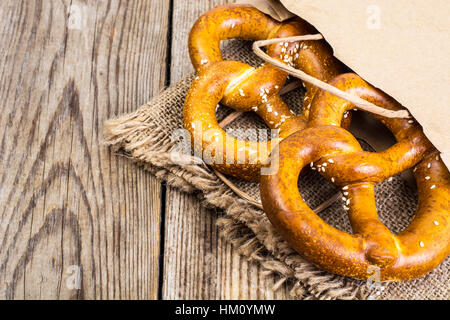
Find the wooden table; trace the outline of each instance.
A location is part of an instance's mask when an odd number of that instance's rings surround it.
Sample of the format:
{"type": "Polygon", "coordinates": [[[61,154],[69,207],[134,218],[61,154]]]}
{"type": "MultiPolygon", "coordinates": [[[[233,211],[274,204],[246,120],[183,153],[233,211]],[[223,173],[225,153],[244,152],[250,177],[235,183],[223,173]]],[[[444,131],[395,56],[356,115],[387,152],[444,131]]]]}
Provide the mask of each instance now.
{"type": "Polygon", "coordinates": [[[196,198],[166,186],[128,160],[113,154],[102,142],[103,123],[106,119],[132,111],[192,70],[186,47],[188,33],[194,21],[204,12],[226,0],[148,0],[144,1],[70,0],[2,0],[0,4],[0,95],[1,99],[0,136],[0,299],[243,299],[288,298],[286,287],[274,292],[270,289],[278,279],[273,276],[264,277],[260,268],[247,262],[219,237],[215,221],[222,213],[203,209],[196,198]]]}

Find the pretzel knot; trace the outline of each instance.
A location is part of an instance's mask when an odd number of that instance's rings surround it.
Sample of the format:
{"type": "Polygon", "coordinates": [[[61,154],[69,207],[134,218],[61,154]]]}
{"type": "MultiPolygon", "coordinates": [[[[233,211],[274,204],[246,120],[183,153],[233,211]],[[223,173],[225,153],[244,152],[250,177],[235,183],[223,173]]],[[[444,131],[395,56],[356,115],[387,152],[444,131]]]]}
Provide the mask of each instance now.
{"type": "MultiPolygon", "coordinates": [[[[194,139],[201,141],[201,150],[203,158],[206,151],[210,159],[206,161],[214,168],[224,173],[248,180],[259,180],[262,165],[268,160],[272,148],[282,139],[297,131],[304,129],[309,111],[306,106],[301,116],[296,116],[283,101],[279,93],[286,80],[286,73],[269,64],[254,68],[246,64],[234,61],[223,61],[220,49],[220,41],[232,38],[239,38],[247,40],[257,40],[287,37],[315,33],[317,32],[312,26],[300,19],[294,19],[281,24],[251,6],[241,5],[218,6],[198,19],[191,31],[189,38],[189,49],[191,60],[199,74],[192,84],[186,99],[183,111],[184,125],[194,139]],[[275,139],[259,143],[253,141],[236,139],[224,131],[217,121],[215,112],[218,102],[241,111],[252,111],[257,113],[271,129],[279,129],[279,136],[275,139]]],[[[328,81],[348,69],[334,57],[331,47],[324,41],[304,41],[302,42],[281,42],[267,47],[267,53],[272,57],[295,66],[324,81],[328,81]]],[[[304,105],[308,106],[318,89],[306,83],[306,92],[304,105]]],[[[348,120],[343,125],[349,125],[348,120]]]]}
{"type": "MultiPolygon", "coordinates": [[[[385,151],[374,153],[363,151],[355,138],[339,125],[344,112],[355,107],[351,103],[321,91],[314,99],[307,128],[288,137],[279,143],[279,167],[276,173],[261,177],[261,197],[264,210],[275,227],[296,250],[319,267],[334,273],[359,279],[367,279],[369,267],[374,265],[380,267],[382,281],[398,281],[416,278],[428,273],[450,254],[450,218],[449,211],[450,173],[440,158],[437,151],[423,133],[419,124],[415,120],[379,118],[395,136],[397,143],[385,151]],[[394,235],[379,221],[375,204],[374,185],[413,166],[417,183],[419,198],[417,211],[410,225],[398,235],[394,235]],[[348,211],[349,217],[354,234],[344,233],[327,224],[310,209],[303,200],[297,188],[298,176],[302,168],[311,165],[343,190],[344,209],[348,211]]],[[[368,84],[355,74],[343,74],[329,82],[338,88],[391,110],[403,109],[399,103],[381,91],[368,84]]]]}

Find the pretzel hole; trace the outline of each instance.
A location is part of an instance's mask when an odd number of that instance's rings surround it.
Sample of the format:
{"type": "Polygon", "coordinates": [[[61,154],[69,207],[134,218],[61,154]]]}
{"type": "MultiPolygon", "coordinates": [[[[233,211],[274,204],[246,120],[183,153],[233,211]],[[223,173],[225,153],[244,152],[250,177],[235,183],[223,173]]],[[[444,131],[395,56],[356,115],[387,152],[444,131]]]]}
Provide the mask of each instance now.
{"type": "Polygon", "coordinates": [[[369,113],[364,111],[359,110],[357,111],[352,111],[352,119],[349,131],[356,137],[364,140],[372,147],[371,150],[364,150],[371,152],[377,152],[385,150],[392,146],[397,142],[394,136],[391,132],[384,124],[369,113]]]}
{"type": "Polygon", "coordinates": [[[416,192],[401,176],[397,175],[390,181],[386,180],[375,184],[375,200],[379,219],[392,233],[397,234],[401,232],[410,224],[418,205],[418,198],[416,192]]]}
{"type": "MultiPolygon", "coordinates": [[[[231,136],[235,138],[258,142],[270,140],[270,129],[259,116],[252,112],[244,112],[241,116],[237,118],[232,122],[226,125],[222,128],[231,136]]],[[[228,107],[220,106],[216,112],[217,118],[219,122],[234,112],[234,110],[228,107]]]]}
{"type": "Polygon", "coordinates": [[[265,62],[255,54],[252,49],[252,45],[253,41],[249,41],[238,39],[228,39],[230,40],[225,40],[220,43],[219,47],[221,51],[224,60],[236,60],[247,64],[255,68],[259,66],[265,62]],[[237,55],[238,59],[235,59],[237,55]]]}
{"type": "MultiPolygon", "coordinates": [[[[318,172],[305,167],[300,174],[297,183],[300,194],[305,202],[312,210],[334,196],[339,190],[336,186],[325,178],[318,172]]],[[[343,208],[342,200],[339,199],[323,211],[319,212],[318,216],[328,224],[342,231],[352,233],[350,222],[347,213],[343,208]]]]}
{"type": "MultiPolygon", "coordinates": [[[[350,131],[355,137],[357,137],[363,150],[370,152],[379,152],[387,149],[393,146],[397,142],[391,131],[379,120],[369,113],[364,111],[359,110],[357,111],[352,111],[352,120],[349,132],[350,131]],[[361,140],[365,141],[366,145],[361,144],[361,140]]],[[[411,168],[401,173],[401,177],[406,180],[410,187],[414,190],[416,190],[416,182],[411,168]]]]}

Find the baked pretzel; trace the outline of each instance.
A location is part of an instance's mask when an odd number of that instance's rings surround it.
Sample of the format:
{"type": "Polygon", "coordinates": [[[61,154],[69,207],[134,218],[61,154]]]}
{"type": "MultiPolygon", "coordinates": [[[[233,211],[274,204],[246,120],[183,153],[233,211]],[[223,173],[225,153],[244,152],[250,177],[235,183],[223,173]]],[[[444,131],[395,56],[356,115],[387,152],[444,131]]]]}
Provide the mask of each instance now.
{"type": "MultiPolygon", "coordinates": [[[[267,160],[272,149],[280,140],[297,131],[305,128],[308,114],[306,106],[301,116],[294,115],[280,97],[279,92],[286,80],[288,74],[269,64],[264,64],[256,69],[246,64],[234,61],[223,61],[219,46],[221,41],[232,38],[239,38],[247,40],[256,40],[286,37],[317,33],[313,27],[303,20],[295,19],[280,23],[252,7],[247,5],[227,5],[214,8],[199,18],[192,28],[189,38],[189,51],[192,62],[199,75],[193,82],[185,101],[183,113],[185,128],[190,131],[193,138],[202,140],[202,152],[208,151],[215,160],[210,163],[213,168],[230,175],[249,180],[258,180],[262,163],[267,160]],[[237,139],[226,133],[217,122],[215,110],[219,102],[240,111],[255,111],[271,129],[279,129],[279,138],[261,143],[237,139]]],[[[267,53],[272,57],[293,65],[324,81],[329,81],[337,75],[349,70],[334,57],[331,47],[324,41],[303,41],[301,42],[282,42],[268,46],[267,53]]],[[[308,105],[318,90],[307,83],[304,106],[308,105]]]]}
{"type": "MultiPolygon", "coordinates": [[[[439,265],[450,254],[450,173],[440,158],[439,153],[425,136],[420,125],[415,120],[385,118],[375,115],[395,136],[397,143],[385,151],[374,153],[362,151],[358,141],[347,131],[339,126],[344,112],[356,107],[350,103],[322,90],[314,99],[307,128],[288,137],[279,144],[279,168],[277,173],[261,177],[261,197],[264,210],[275,227],[296,251],[318,266],[330,272],[359,279],[368,279],[369,265],[380,267],[382,281],[400,281],[421,277],[439,265]],[[394,236],[378,219],[374,194],[374,185],[413,166],[418,188],[418,208],[409,227],[399,234],[394,236]],[[342,189],[345,203],[344,208],[348,213],[354,235],[338,230],[327,224],[308,207],[298,191],[297,182],[301,169],[307,166],[314,167],[325,177],[342,189]]],[[[329,83],[334,86],[390,110],[405,109],[391,97],[367,83],[355,74],[344,74],[338,76],[329,83]]]]}

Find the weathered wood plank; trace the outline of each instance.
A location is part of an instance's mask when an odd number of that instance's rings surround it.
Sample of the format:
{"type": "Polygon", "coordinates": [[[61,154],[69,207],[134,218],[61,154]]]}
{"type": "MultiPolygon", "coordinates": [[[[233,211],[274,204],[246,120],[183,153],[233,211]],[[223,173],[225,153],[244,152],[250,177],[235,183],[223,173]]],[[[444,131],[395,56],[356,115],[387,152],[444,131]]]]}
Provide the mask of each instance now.
{"type": "Polygon", "coordinates": [[[169,1],[78,1],[19,1],[0,1],[0,98],[0,249],[0,298],[61,299],[101,299],[156,298],[158,289],[160,228],[160,184],[150,175],[128,161],[112,154],[102,143],[102,124],[109,117],[134,110],[160,91],[165,81],[169,1]],[[81,271],[79,289],[75,280],[77,270],[81,271]]]}
{"type": "MultiPolygon", "coordinates": [[[[182,193],[175,189],[167,187],[164,258],[163,299],[285,299],[288,295],[285,285],[275,293],[271,289],[277,279],[272,276],[264,277],[260,267],[248,262],[231,248],[230,244],[223,241],[219,236],[215,221],[222,214],[201,207],[198,200],[195,196],[182,193]]],[[[201,14],[217,5],[226,3],[226,0],[209,1],[205,0],[193,1],[175,0],[173,12],[171,68],[170,75],[171,83],[175,83],[183,76],[193,71],[189,58],[187,47],[187,40],[189,31],[195,21],[201,14]]]]}

